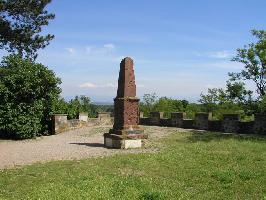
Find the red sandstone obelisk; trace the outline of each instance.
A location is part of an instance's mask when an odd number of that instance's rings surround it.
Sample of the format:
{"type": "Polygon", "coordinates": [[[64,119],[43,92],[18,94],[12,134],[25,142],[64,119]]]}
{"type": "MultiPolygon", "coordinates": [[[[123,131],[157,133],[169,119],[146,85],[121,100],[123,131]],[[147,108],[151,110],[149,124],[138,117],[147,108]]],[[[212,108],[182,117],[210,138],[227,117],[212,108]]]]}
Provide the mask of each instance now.
{"type": "Polygon", "coordinates": [[[121,61],[120,65],[120,69],[118,83],[117,95],[114,101],[114,122],[113,129],[110,130],[109,133],[104,134],[104,143],[106,147],[117,148],[137,148],[142,146],[142,140],[148,137],[145,135],[143,130],[139,128],[138,123],[139,125],[139,98],[136,97],[136,88],[134,70],[133,65],[133,61],[130,57],[126,57],[121,61]]]}

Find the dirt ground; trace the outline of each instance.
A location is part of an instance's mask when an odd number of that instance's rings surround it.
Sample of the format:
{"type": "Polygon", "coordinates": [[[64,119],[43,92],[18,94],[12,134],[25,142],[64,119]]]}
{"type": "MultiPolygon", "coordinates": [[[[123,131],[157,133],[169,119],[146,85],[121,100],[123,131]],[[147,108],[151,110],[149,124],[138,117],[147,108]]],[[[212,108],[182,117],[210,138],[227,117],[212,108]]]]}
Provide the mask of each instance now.
{"type": "Polygon", "coordinates": [[[39,162],[45,162],[55,160],[76,160],[99,156],[99,157],[111,155],[119,153],[138,153],[155,151],[159,150],[152,143],[157,140],[170,134],[174,131],[181,130],[183,129],[169,128],[149,126],[143,126],[145,132],[149,134],[149,138],[146,142],[145,148],[128,150],[110,149],[105,148],[103,144],[103,133],[107,132],[112,126],[95,126],[93,127],[88,127],[74,130],[56,135],[40,137],[36,139],[18,141],[4,140],[0,140],[0,169],[12,168],[39,162]]]}

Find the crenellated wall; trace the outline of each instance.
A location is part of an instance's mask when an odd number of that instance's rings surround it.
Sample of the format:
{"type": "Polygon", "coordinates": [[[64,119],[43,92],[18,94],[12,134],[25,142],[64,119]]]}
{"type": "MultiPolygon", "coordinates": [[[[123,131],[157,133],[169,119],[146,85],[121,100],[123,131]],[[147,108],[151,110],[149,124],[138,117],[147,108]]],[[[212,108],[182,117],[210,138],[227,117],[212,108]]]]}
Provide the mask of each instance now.
{"type": "MultiPolygon", "coordinates": [[[[223,114],[223,120],[212,120],[210,113],[195,113],[195,119],[186,119],[186,113],[180,112],[171,113],[171,118],[163,118],[163,112],[151,112],[149,118],[145,117],[140,112],[140,124],[145,125],[177,127],[188,129],[193,129],[214,131],[221,132],[232,133],[255,134],[266,134],[266,115],[260,114],[255,114],[255,121],[246,122],[240,121],[240,116],[237,114],[223,114]]],[[[52,133],[56,134],[62,132],[73,129],[80,128],[86,126],[100,125],[109,124],[113,124],[113,117],[111,117],[111,113],[103,112],[98,114],[97,118],[88,118],[86,113],[82,113],[79,115],[79,119],[68,120],[66,114],[56,114],[52,115],[52,133]]]]}
{"type": "Polygon", "coordinates": [[[152,125],[156,125],[154,126],[158,125],[157,126],[161,125],[161,120],[163,117],[163,112],[152,112],[150,113],[149,124],[152,125]]]}
{"type": "Polygon", "coordinates": [[[51,132],[54,134],[56,134],[70,130],[83,127],[90,126],[98,125],[103,124],[112,124],[113,122],[113,118],[111,117],[111,113],[110,113],[104,112],[106,113],[98,113],[98,117],[96,118],[88,118],[88,113],[80,113],[78,119],[74,119],[68,120],[67,118],[67,114],[54,114],[51,116],[52,124],[52,128],[51,132]]]}
{"type": "MultiPolygon", "coordinates": [[[[222,120],[212,120],[212,115],[209,113],[195,113],[195,119],[186,119],[186,114],[181,112],[171,113],[171,117],[168,119],[163,117],[163,112],[151,112],[149,118],[140,117],[140,124],[143,125],[167,126],[172,127],[177,127],[189,129],[194,129],[214,131],[230,133],[235,133],[258,134],[266,134],[266,115],[260,114],[255,114],[255,120],[250,122],[244,122],[240,121],[240,116],[237,114],[224,114],[222,120]]],[[[139,116],[143,116],[142,114],[139,116]]]]}

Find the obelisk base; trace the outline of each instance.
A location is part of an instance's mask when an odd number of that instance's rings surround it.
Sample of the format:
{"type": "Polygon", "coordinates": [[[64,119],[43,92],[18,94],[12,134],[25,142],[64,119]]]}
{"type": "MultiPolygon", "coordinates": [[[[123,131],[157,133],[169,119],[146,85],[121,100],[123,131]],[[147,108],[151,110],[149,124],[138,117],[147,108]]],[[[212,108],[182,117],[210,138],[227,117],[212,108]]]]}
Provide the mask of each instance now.
{"type": "MultiPolygon", "coordinates": [[[[109,133],[105,133],[104,136],[104,146],[108,148],[124,149],[139,148],[143,147],[143,143],[144,139],[146,139],[149,137],[145,134],[142,134],[145,132],[142,130],[138,130],[138,132],[140,131],[143,133],[133,134],[126,134],[127,131],[122,131],[124,134],[121,135],[113,133],[114,131],[111,129],[109,133]]],[[[121,131],[118,132],[121,133],[121,131]]]]}

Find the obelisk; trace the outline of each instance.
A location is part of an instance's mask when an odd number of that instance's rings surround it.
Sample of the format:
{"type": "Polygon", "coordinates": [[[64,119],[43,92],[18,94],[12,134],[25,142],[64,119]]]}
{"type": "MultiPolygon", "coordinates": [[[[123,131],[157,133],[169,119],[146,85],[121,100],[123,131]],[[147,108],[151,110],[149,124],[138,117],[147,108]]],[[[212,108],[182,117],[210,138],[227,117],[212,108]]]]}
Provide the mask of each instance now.
{"type": "Polygon", "coordinates": [[[143,139],[147,139],[147,135],[145,135],[143,130],[138,126],[139,122],[139,98],[136,97],[136,88],[134,70],[133,65],[133,61],[130,57],[126,57],[121,61],[120,65],[120,69],[118,83],[117,95],[114,101],[114,122],[113,129],[110,129],[109,133],[104,134],[104,143],[106,147],[127,149],[128,148],[140,148],[142,145],[143,139]]]}

